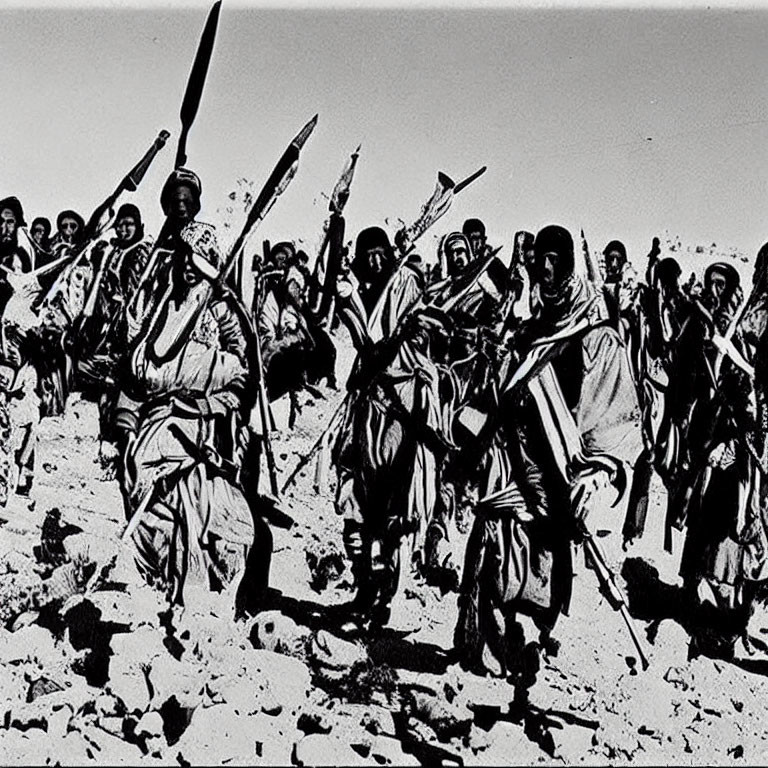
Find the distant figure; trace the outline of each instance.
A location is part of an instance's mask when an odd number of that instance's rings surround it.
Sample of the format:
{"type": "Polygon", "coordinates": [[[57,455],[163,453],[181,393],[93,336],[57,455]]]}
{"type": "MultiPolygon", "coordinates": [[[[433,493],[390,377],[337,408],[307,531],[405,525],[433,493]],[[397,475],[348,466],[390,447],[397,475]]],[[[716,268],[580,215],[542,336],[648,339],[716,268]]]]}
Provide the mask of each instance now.
{"type": "MultiPolygon", "coordinates": [[[[85,223],[82,217],[76,212],[70,209],[60,212],[57,218],[57,232],[53,240],[52,245],[54,249],[65,247],[71,248],[78,246],[81,242],[84,232],[85,223]]],[[[57,255],[64,255],[61,251],[57,255]]]]}
{"type": "Polygon", "coordinates": [[[471,248],[471,258],[474,259],[480,258],[485,255],[488,247],[486,241],[486,229],[484,224],[480,219],[474,218],[466,219],[462,228],[462,233],[467,239],[471,248]]]}
{"type": "Polygon", "coordinates": [[[52,227],[51,222],[46,217],[36,217],[33,221],[30,228],[30,236],[32,243],[35,248],[35,267],[43,266],[52,260],[51,251],[51,236],[52,227]]]}
{"type": "Polygon", "coordinates": [[[8,197],[0,201],[0,265],[15,271],[29,271],[31,267],[31,259],[26,250],[18,244],[18,229],[25,225],[23,210],[20,201],[15,197],[8,197]]]}

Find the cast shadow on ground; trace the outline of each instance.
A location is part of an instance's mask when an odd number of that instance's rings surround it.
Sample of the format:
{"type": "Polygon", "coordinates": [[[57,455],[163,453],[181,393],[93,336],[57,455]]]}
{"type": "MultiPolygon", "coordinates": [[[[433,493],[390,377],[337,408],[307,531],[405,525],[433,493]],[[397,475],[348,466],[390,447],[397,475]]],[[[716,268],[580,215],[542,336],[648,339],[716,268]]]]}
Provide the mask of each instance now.
{"type": "Polygon", "coordinates": [[[715,609],[711,604],[699,604],[694,596],[683,588],[663,582],[656,567],[641,558],[635,557],[626,559],[621,570],[625,580],[630,613],[636,618],[651,622],[647,632],[648,641],[655,644],[658,631],[663,620],[671,620],[680,625],[690,636],[689,659],[701,655],[724,660],[731,660],[734,641],[740,635],[742,627],[738,613],[715,609]]]}
{"type": "MultiPolygon", "coordinates": [[[[409,640],[397,631],[385,628],[368,635],[360,635],[359,639],[366,644],[371,659],[378,664],[386,665],[393,668],[432,674],[443,674],[454,660],[453,655],[437,645],[409,640]]],[[[342,627],[349,619],[351,608],[350,603],[327,605],[308,600],[299,599],[283,594],[275,594],[269,605],[270,609],[277,610],[294,621],[314,631],[325,630],[343,637],[342,627]]]]}

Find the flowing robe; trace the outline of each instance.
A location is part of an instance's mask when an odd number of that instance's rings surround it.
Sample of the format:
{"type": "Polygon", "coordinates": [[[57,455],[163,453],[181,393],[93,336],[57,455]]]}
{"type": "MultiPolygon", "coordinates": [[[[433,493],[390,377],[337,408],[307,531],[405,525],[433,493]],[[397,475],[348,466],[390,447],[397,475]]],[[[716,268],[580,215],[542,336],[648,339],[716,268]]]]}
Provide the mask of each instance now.
{"type": "Polygon", "coordinates": [[[138,566],[149,580],[168,587],[173,601],[182,603],[188,599],[188,586],[219,589],[238,582],[244,571],[247,554],[255,533],[249,505],[229,472],[218,470],[215,462],[204,460],[206,455],[223,457],[230,465],[238,462],[231,447],[237,444],[237,413],[220,405],[223,392],[242,399],[248,372],[245,338],[238,316],[227,300],[209,299],[209,286],[200,283],[178,305],[171,285],[158,301],[131,355],[129,390],[119,403],[121,425],[137,425],[136,440],[128,446],[125,478],[128,503],[131,514],[150,499],[134,535],[138,566]]]}
{"type": "Polygon", "coordinates": [[[440,402],[439,373],[429,354],[428,345],[403,336],[401,322],[421,295],[421,279],[410,267],[405,266],[390,280],[369,319],[357,316],[357,322],[366,325],[366,345],[361,349],[356,372],[359,388],[348,400],[344,424],[335,451],[339,477],[336,508],[345,518],[345,530],[355,534],[344,537],[348,552],[358,573],[358,597],[365,603],[369,588],[378,593],[378,604],[387,607],[396,590],[400,566],[398,552],[404,541],[409,540],[412,553],[421,553],[427,526],[432,517],[438,493],[437,454],[444,446],[445,423],[440,402]],[[379,562],[373,566],[387,575],[378,586],[369,583],[371,560],[379,562]],[[361,384],[358,377],[367,375],[367,380],[361,384]]]}
{"type": "Polygon", "coordinates": [[[500,407],[489,427],[498,451],[488,466],[487,495],[479,501],[466,554],[455,643],[467,664],[479,666],[484,646],[488,646],[502,666],[507,662],[503,649],[505,628],[496,621],[494,608],[507,617],[522,612],[533,616],[542,630],[550,631],[560,613],[568,610],[572,578],[571,545],[574,531],[569,498],[570,486],[565,477],[571,458],[562,447],[571,442],[586,456],[607,455],[633,466],[642,448],[637,399],[623,343],[617,332],[599,319],[597,301],[586,292],[575,290],[559,320],[545,325],[534,318],[522,332],[533,341],[521,362],[513,361],[502,378],[500,407]],[[553,418],[546,403],[557,402],[561,416],[553,418]]]}

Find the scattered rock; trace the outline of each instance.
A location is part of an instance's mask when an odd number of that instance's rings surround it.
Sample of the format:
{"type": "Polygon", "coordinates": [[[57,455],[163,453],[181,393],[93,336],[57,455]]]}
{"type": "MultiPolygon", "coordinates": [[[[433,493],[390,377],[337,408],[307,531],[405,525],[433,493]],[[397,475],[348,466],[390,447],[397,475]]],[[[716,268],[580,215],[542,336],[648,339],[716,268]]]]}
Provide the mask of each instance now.
{"type": "Polygon", "coordinates": [[[369,764],[371,759],[380,765],[407,766],[413,766],[416,762],[413,756],[405,753],[400,741],[393,736],[375,736],[370,743],[369,764]]]}
{"type": "Polygon", "coordinates": [[[306,657],[306,650],[312,635],[311,631],[304,627],[299,626],[296,622],[277,611],[267,611],[259,614],[253,621],[251,625],[251,640],[255,648],[303,659],[306,657]]]}
{"type": "Polygon", "coordinates": [[[308,659],[314,671],[326,678],[338,680],[344,675],[349,673],[350,669],[356,664],[363,663],[369,658],[365,647],[358,643],[351,642],[340,638],[324,630],[320,630],[311,640],[308,651],[308,659]]]}
{"type": "Polygon", "coordinates": [[[176,659],[167,653],[154,656],[148,675],[148,684],[152,692],[151,701],[151,706],[158,709],[172,697],[176,698],[179,704],[185,709],[194,709],[202,703],[204,692],[206,675],[203,670],[192,665],[176,659]]]}
{"type": "Polygon", "coordinates": [[[366,760],[350,744],[346,739],[332,735],[313,734],[304,737],[295,745],[294,763],[299,766],[334,766],[338,765],[355,766],[363,766],[370,765],[370,761],[366,760]]]}
{"type": "Polygon", "coordinates": [[[251,659],[252,669],[263,675],[269,681],[271,689],[286,713],[292,717],[297,717],[307,702],[307,698],[311,689],[311,679],[310,672],[306,665],[297,659],[265,650],[257,650],[252,652],[251,659]]]}
{"type": "Polygon", "coordinates": [[[151,695],[148,683],[148,664],[121,654],[115,654],[110,663],[110,672],[107,690],[122,701],[127,711],[142,713],[149,708],[151,695]]]}
{"type": "Polygon", "coordinates": [[[676,622],[670,619],[665,619],[659,624],[654,643],[653,664],[659,664],[678,665],[683,664],[688,660],[690,640],[689,634],[676,622]]]}
{"type": "Polygon", "coordinates": [[[202,707],[195,710],[189,726],[173,748],[174,752],[182,755],[187,761],[203,765],[220,765],[232,762],[239,764],[254,764],[261,761],[258,751],[257,743],[261,737],[260,728],[255,727],[253,720],[239,715],[228,703],[209,707],[202,707]]]}
{"type": "Polygon", "coordinates": [[[468,735],[474,719],[474,713],[464,703],[457,700],[450,702],[437,696],[419,691],[409,691],[406,709],[410,715],[425,722],[435,733],[442,742],[458,736],[462,737],[468,735]]]}

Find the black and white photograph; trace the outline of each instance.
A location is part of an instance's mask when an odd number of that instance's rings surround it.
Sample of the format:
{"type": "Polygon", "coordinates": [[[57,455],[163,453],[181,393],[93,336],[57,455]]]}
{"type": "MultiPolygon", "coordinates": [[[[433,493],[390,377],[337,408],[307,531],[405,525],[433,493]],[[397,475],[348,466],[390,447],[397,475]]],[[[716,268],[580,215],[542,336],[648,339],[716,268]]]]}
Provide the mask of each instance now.
{"type": "Polygon", "coordinates": [[[0,766],[727,766],[768,765],[768,3],[536,0],[0,0],[0,766]]]}

